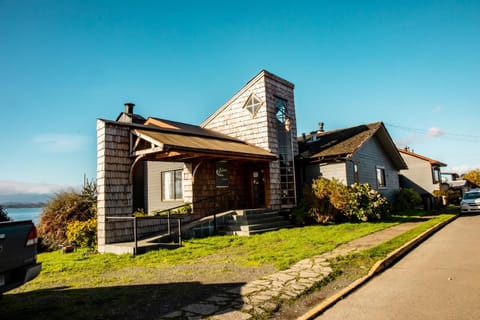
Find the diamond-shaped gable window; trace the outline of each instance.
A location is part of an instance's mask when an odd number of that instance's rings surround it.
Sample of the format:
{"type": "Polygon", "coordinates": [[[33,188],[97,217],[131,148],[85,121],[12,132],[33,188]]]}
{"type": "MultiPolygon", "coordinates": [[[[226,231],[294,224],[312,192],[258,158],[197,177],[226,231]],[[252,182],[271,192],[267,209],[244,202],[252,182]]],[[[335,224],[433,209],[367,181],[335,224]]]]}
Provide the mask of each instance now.
{"type": "Polygon", "coordinates": [[[263,103],[256,95],[252,93],[247,100],[244,106],[244,108],[248,110],[252,115],[254,117],[263,104],[263,103]]]}

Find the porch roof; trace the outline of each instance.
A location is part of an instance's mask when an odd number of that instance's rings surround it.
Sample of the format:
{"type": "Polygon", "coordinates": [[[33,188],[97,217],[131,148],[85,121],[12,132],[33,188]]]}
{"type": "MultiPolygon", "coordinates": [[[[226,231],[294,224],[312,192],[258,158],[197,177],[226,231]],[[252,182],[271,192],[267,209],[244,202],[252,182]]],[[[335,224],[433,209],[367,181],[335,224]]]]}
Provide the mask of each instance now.
{"type": "Polygon", "coordinates": [[[263,161],[268,161],[275,160],[277,156],[266,150],[220,133],[197,126],[166,120],[154,118],[149,118],[143,126],[132,127],[131,131],[137,138],[132,148],[133,155],[137,156],[142,155],[148,159],[154,160],[171,161],[185,161],[197,158],[209,158],[236,159],[263,161]]]}

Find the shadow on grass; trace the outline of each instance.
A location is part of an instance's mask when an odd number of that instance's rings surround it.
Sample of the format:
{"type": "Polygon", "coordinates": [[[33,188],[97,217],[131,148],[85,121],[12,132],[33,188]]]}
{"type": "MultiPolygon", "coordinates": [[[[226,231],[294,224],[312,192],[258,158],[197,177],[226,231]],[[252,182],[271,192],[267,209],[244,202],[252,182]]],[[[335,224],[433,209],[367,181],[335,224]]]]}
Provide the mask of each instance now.
{"type": "MultiPolygon", "coordinates": [[[[122,286],[113,287],[69,289],[64,287],[40,290],[14,294],[5,294],[0,301],[0,311],[1,319],[86,319],[158,319],[174,311],[181,310],[189,305],[204,301],[209,297],[227,292],[235,298],[235,303],[241,306],[240,289],[244,283],[214,284],[203,284],[199,282],[186,282],[169,284],[122,286]]],[[[230,304],[225,306],[225,310],[232,306],[230,304]]]]}

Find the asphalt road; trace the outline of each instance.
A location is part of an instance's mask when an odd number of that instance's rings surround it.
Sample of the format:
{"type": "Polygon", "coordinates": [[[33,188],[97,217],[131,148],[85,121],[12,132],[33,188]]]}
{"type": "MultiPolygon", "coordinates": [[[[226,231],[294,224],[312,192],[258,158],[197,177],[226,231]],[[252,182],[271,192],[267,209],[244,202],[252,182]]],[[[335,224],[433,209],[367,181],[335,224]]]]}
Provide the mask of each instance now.
{"type": "Polygon", "coordinates": [[[340,319],[344,320],[349,319],[361,320],[366,319],[407,319],[412,320],[419,319],[423,320],[428,319],[480,319],[480,216],[460,216],[423,243],[392,267],[376,277],[318,317],[321,320],[340,319]]]}

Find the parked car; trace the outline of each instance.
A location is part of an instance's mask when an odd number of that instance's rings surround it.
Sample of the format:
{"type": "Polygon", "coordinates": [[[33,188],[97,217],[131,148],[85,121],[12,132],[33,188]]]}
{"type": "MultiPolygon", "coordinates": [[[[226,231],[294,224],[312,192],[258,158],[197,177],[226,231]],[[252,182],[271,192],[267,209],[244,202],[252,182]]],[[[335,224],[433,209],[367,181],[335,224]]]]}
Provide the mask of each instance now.
{"type": "Polygon", "coordinates": [[[462,198],[461,205],[461,213],[480,213],[480,189],[475,189],[464,193],[463,200],[462,198]]]}
{"type": "Polygon", "coordinates": [[[5,292],[20,286],[36,277],[41,272],[41,263],[37,263],[37,231],[35,226],[32,221],[20,221],[16,222],[0,222],[0,297],[5,292]]]}

